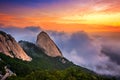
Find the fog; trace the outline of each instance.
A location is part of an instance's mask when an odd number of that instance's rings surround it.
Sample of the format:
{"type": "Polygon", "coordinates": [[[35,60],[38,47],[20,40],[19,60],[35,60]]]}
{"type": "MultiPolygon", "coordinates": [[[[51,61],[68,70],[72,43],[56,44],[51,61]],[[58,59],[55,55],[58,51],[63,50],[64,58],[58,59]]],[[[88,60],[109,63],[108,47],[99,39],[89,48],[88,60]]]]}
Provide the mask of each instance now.
{"type": "MultiPolygon", "coordinates": [[[[80,31],[72,33],[59,32],[53,31],[46,31],[55,42],[62,52],[64,57],[65,57],[76,64],[94,71],[101,74],[112,75],[119,75],[120,73],[120,43],[119,34],[116,38],[112,38],[113,36],[114,35],[108,34],[109,36],[102,35],[105,33],[100,34],[92,35],[83,31],[80,31]],[[118,40],[117,38],[118,36],[118,40]]],[[[24,28],[17,28],[13,27],[9,28],[0,28],[0,30],[2,30],[12,35],[17,41],[22,40],[30,41],[31,42],[35,43],[37,35],[42,29],[38,27],[32,26],[24,28]]]]}

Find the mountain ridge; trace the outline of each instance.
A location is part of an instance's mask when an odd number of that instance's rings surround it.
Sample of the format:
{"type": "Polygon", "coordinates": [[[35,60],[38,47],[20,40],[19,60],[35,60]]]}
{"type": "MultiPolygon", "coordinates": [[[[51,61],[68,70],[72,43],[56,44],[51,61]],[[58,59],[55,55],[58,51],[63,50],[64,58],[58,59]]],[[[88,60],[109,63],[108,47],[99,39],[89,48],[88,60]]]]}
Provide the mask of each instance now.
{"type": "MultiPolygon", "coordinates": [[[[36,44],[26,41],[19,41],[19,44],[26,54],[32,58],[32,60],[30,61],[24,61],[21,59],[16,57],[14,58],[9,57],[11,56],[6,56],[5,54],[0,52],[0,71],[2,71],[2,75],[6,74],[5,73],[4,67],[6,66],[12,71],[17,75],[15,76],[8,77],[8,79],[6,80],[115,80],[115,79],[110,77],[110,78],[96,74],[96,73],[83,67],[75,65],[75,64],[65,58],[66,57],[60,56],[53,56],[46,54],[43,48],[36,45],[36,44]]],[[[45,45],[47,43],[46,41],[45,45]]],[[[49,37],[48,34],[47,36],[49,37]]],[[[1,72],[0,74],[1,76],[1,72]]]]}

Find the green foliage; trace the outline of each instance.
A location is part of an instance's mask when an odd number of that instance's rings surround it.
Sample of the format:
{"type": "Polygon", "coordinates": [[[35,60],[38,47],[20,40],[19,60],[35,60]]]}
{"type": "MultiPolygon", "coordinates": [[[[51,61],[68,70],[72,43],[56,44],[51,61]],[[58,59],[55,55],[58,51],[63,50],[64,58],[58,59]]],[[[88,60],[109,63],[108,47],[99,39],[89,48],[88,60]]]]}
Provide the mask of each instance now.
{"type": "MultiPolygon", "coordinates": [[[[116,79],[104,77],[99,75],[94,74],[85,72],[80,70],[80,68],[73,67],[69,67],[71,68],[68,68],[64,70],[56,70],[54,71],[44,70],[32,72],[32,73],[23,78],[17,78],[17,80],[114,80],[116,79]]],[[[15,78],[16,77],[12,78],[12,77],[7,80],[14,80],[15,78]]]]}
{"type": "Polygon", "coordinates": [[[35,68],[39,69],[37,68],[50,70],[59,69],[63,69],[67,68],[71,66],[74,66],[74,64],[63,57],[55,57],[55,58],[47,56],[43,51],[43,50],[39,48],[34,44],[29,42],[23,41],[18,42],[21,44],[22,42],[22,45],[21,45],[26,53],[30,56],[31,56],[33,60],[32,61],[30,64],[33,65],[35,65],[35,68]],[[66,63],[62,63],[62,59],[63,59],[67,62],[66,63]],[[47,65],[49,66],[46,66],[47,65]]]}
{"type": "Polygon", "coordinates": [[[4,72],[4,66],[9,66],[9,67],[13,72],[17,74],[17,76],[13,76],[8,78],[8,80],[116,80],[114,79],[109,79],[109,78],[98,75],[91,71],[85,68],[78,66],[74,65],[74,64],[63,57],[55,57],[55,58],[47,56],[43,51],[43,50],[39,48],[34,44],[27,42],[23,41],[25,42],[22,42],[22,46],[24,50],[28,55],[32,57],[33,60],[30,62],[23,61],[15,58],[14,59],[1,53],[0,52],[0,57],[2,60],[0,62],[0,71],[2,71],[4,75],[5,70],[4,72]],[[66,63],[63,63],[63,61],[62,63],[63,58],[66,63]]]}
{"type": "Polygon", "coordinates": [[[0,57],[3,61],[5,63],[0,62],[0,70],[4,70],[4,66],[6,66],[6,65],[10,67],[10,69],[14,72],[19,76],[27,76],[25,75],[29,74],[34,71],[39,70],[58,70],[67,68],[71,66],[74,66],[74,64],[70,62],[66,59],[65,58],[57,57],[53,58],[48,56],[40,49],[35,45],[31,43],[26,42],[23,44],[27,44],[25,46],[30,48],[24,48],[24,49],[28,55],[32,57],[33,60],[31,62],[23,61],[19,59],[15,58],[14,59],[9,57],[10,56],[3,55],[5,54],[0,53],[0,57]],[[62,59],[66,60],[66,63],[65,64],[61,61],[62,59]]]}
{"type": "Polygon", "coordinates": [[[5,73],[4,66],[5,64],[3,60],[1,58],[0,63],[0,74],[4,74],[5,73]]]}
{"type": "Polygon", "coordinates": [[[3,70],[4,66],[8,65],[6,66],[10,67],[10,69],[18,75],[23,76],[27,74],[31,73],[32,70],[29,64],[29,62],[26,62],[15,58],[15,59],[10,58],[10,57],[5,55],[1,53],[0,54],[0,58],[2,58],[2,59],[4,63],[5,64],[0,64],[2,65],[2,69],[0,70],[3,70]]]}

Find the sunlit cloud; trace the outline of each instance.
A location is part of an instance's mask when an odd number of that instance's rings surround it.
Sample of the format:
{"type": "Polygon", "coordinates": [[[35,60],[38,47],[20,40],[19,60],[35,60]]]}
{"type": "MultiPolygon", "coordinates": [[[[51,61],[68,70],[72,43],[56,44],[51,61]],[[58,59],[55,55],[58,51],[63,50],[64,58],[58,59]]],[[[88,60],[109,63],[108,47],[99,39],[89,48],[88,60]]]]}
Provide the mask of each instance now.
{"type": "MultiPolygon", "coordinates": [[[[111,28],[120,26],[120,9],[119,11],[120,5],[119,7],[120,0],[55,0],[47,1],[49,0],[41,1],[37,0],[25,1],[23,0],[19,1],[15,0],[10,2],[9,0],[3,1],[5,0],[1,0],[0,7],[0,24],[4,24],[3,25],[8,27],[11,26],[22,27],[22,28],[26,26],[43,26],[44,29],[49,30],[47,29],[52,30],[63,31],[70,32],[80,30],[84,30],[92,32],[93,31],[95,32],[100,30],[101,32],[103,30],[110,31],[114,29],[111,29],[111,28]],[[74,27],[76,28],[78,29],[74,29],[74,27]],[[70,30],[67,29],[69,28],[70,30]],[[107,25],[107,29],[106,27],[107,25]],[[109,25],[109,29],[108,27],[109,25]],[[102,27],[102,30],[101,29],[102,27]]],[[[114,30],[116,31],[115,28],[114,30]]]]}

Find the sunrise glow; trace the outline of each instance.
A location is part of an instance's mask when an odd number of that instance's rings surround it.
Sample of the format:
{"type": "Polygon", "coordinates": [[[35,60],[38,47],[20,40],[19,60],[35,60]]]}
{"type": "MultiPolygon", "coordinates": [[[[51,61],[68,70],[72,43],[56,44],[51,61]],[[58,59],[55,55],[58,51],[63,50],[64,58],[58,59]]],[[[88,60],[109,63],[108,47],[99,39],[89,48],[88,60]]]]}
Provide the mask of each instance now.
{"type": "Polygon", "coordinates": [[[5,27],[12,27],[10,26],[25,28],[23,27],[32,26],[38,26],[46,30],[52,30],[68,32],[73,32],[82,30],[84,31],[91,32],[102,31],[106,31],[119,32],[120,30],[120,9],[119,11],[120,6],[118,5],[120,1],[118,0],[115,1],[111,0],[103,1],[105,0],[95,0],[97,1],[92,0],[88,1],[89,0],[80,0],[74,1],[70,0],[64,1],[63,0],[59,1],[60,0],[56,1],[52,0],[53,1],[40,1],[38,2],[36,1],[32,3],[27,1],[22,4],[22,0],[21,2],[14,1],[13,3],[12,1],[9,3],[3,1],[1,2],[0,17],[0,24],[5,27]],[[10,6],[12,7],[9,7],[10,6]]]}

